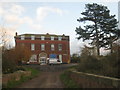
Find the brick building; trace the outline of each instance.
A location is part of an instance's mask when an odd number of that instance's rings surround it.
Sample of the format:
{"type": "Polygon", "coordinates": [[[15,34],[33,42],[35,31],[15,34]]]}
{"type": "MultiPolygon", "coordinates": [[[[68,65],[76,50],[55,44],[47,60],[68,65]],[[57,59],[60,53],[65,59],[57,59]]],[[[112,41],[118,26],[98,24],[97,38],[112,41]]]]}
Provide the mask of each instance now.
{"type": "Polygon", "coordinates": [[[62,35],[48,34],[50,33],[44,34],[25,34],[17,35],[17,32],[16,35],[14,38],[15,38],[15,42],[16,46],[25,46],[29,48],[31,50],[32,54],[31,58],[29,60],[30,63],[42,64],[42,63],[46,64],[47,62],[47,58],[50,58],[51,55],[55,55],[58,59],[64,63],[69,63],[70,61],[70,51],[69,47],[70,49],[69,42],[69,36],[65,36],[64,34],[62,35]]]}

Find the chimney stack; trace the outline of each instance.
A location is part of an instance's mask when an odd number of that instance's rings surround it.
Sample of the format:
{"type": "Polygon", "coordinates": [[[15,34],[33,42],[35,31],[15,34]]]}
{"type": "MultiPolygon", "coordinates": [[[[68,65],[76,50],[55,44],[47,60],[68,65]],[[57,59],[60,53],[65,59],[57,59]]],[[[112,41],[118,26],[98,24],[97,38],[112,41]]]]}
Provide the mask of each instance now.
{"type": "Polygon", "coordinates": [[[15,36],[17,36],[17,32],[16,31],[15,36]]]}

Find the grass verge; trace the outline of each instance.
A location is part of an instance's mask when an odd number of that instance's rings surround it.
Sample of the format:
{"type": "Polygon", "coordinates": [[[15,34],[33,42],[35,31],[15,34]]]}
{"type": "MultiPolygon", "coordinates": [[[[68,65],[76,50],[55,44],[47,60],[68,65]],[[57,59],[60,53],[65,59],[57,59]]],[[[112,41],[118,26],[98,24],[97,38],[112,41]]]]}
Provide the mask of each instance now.
{"type": "Polygon", "coordinates": [[[32,68],[28,68],[28,67],[24,69],[27,71],[31,71],[31,76],[21,76],[21,77],[19,81],[12,80],[7,83],[7,85],[3,85],[2,87],[3,89],[1,90],[8,90],[10,88],[16,88],[16,87],[24,82],[29,80],[33,78],[39,74],[40,72],[37,70],[32,68]]]}
{"type": "Polygon", "coordinates": [[[69,73],[70,72],[66,71],[60,75],[60,78],[63,83],[66,89],[67,88],[79,88],[79,86],[69,77],[69,73]]]}

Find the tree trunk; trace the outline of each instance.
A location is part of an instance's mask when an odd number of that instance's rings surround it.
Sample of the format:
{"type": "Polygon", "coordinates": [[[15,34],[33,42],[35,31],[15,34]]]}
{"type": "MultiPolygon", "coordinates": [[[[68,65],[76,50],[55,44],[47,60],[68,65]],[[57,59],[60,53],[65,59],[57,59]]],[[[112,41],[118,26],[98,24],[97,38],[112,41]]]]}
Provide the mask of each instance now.
{"type": "Polygon", "coordinates": [[[111,49],[111,53],[112,55],[113,51],[112,43],[110,45],[111,49]]]}
{"type": "Polygon", "coordinates": [[[98,57],[100,54],[99,44],[99,40],[98,36],[97,25],[95,21],[95,25],[96,35],[96,40],[97,52],[98,57]]]}
{"type": "Polygon", "coordinates": [[[110,36],[110,43],[111,55],[113,53],[113,49],[112,40],[111,33],[110,36]]]}
{"type": "Polygon", "coordinates": [[[97,54],[99,57],[100,54],[100,50],[98,45],[97,47],[97,54]]]}

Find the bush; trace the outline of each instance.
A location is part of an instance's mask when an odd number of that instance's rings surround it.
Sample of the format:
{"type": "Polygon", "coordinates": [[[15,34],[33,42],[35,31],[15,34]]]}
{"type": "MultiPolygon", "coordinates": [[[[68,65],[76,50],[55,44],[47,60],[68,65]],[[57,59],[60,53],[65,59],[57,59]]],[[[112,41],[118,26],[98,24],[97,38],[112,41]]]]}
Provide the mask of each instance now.
{"type": "Polygon", "coordinates": [[[77,68],[78,71],[83,72],[91,73],[101,75],[107,76],[111,77],[120,78],[120,68],[119,70],[120,62],[120,52],[116,51],[115,52],[111,54],[111,53],[106,56],[103,56],[99,57],[99,61],[98,58],[94,57],[95,56],[86,55],[82,57],[81,56],[81,61],[77,68]]]}
{"type": "Polygon", "coordinates": [[[2,53],[2,69],[3,67],[2,72],[6,74],[7,73],[12,73],[18,69],[18,68],[15,67],[18,66],[22,65],[22,61],[28,61],[29,57],[30,59],[31,53],[31,52],[28,48],[24,47],[17,46],[17,47],[9,49],[10,50],[7,49],[3,50],[2,53]]]}
{"type": "Polygon", "coordinates": [[[71,56],[71,63],[79,63],[80,62],[80,58],[79,54],[73,53],[71,56]]]}
{"type": "Polygon", "coordinates": [[[104,57],[101,61],[103,65],[103,68],[101,73],[104,75],[113,77],[120,78],[120,68],[119,70],[120,62],[120,55],[119,57],[118,52],[114,52],[114,53],[108,55],[104,57]]]}
{"type": "Polygon", "coordinates": [[[2,72],[5,74],[10,73],[14,73],[12,72],[16,71],[16,63],[9,57],[9,52],[8,51],[4,51],[6,52],[2,53],[2,72]],[[7,54],[8,56],[6,56],[7,54]]]}
{"type": "Polygon", "coordinates": [[[79,63],[80,61],[80,57],[71,57],[71,63],[79,63]]]}
{"type": "Polygon", "coordinates": [[[77,69],[78,69],[78,71],[90,72],[94,72],[99,71],[101,70],[102,66],[101,62],[96,58],[92,56],[87,56],[85,57],[83,58],[85,59],[82,59],[77,69]]]}

